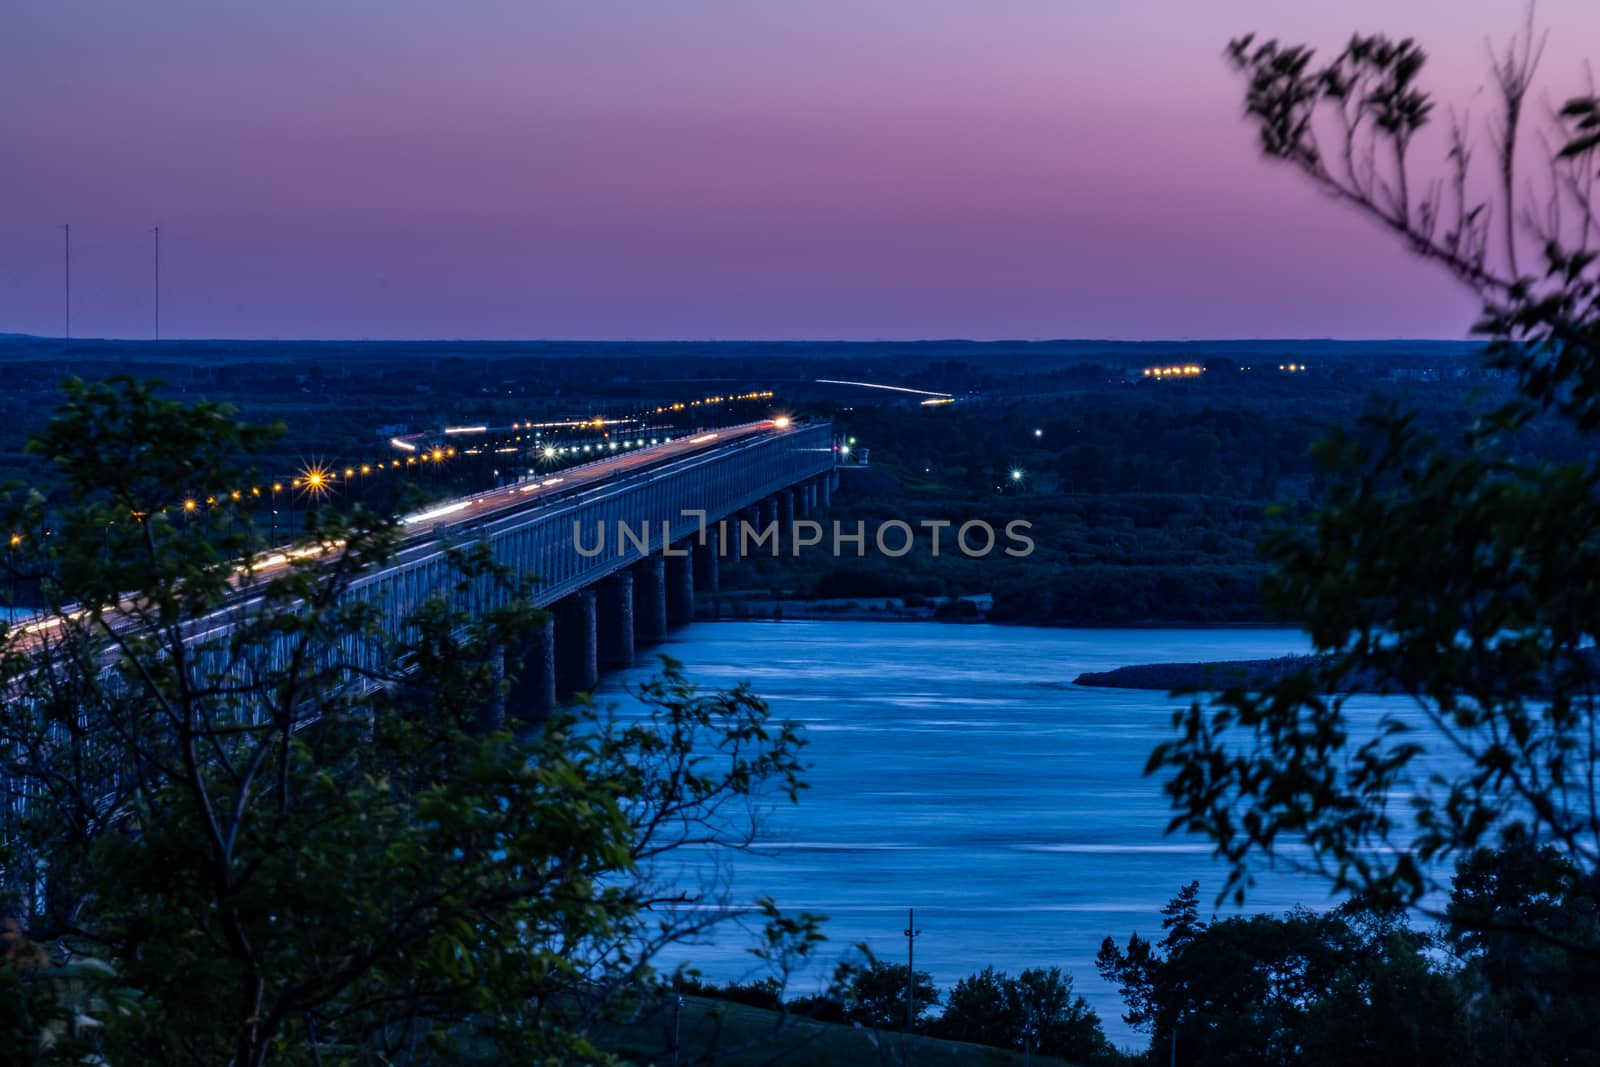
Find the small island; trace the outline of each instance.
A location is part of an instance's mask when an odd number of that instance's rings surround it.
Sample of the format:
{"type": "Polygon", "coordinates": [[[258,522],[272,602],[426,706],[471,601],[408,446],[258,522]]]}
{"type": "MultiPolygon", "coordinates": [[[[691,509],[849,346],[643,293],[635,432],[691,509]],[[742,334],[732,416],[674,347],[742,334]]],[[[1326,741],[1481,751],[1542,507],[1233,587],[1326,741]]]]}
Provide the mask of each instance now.
{"type": "Polygon", "coordinates": [[[1291,655],[1271,659],[1130,665],[1106,671],[1081,673],[1073,682],[1081,686],[1151,690],[1218,690],[1230,688],[1263,689],[1290,675],[1317,667],[1319,657],[1308,655],[1291,655]]]}

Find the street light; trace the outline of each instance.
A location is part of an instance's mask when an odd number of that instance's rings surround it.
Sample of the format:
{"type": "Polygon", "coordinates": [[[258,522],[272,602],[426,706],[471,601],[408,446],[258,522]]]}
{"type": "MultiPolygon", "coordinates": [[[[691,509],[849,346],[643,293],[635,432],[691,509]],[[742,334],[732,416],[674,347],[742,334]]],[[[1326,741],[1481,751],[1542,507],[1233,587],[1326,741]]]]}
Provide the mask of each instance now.
{"type": "Polygon", "coordinates": [[[8,570],[10,589],[10,595],[8,605],[8,624],[14,617],[16,606],[16,572],[14,562],[14,555],[15,551],[22,541],[21,534],[13,533],[9,539],[8,546],[8,570]]]}

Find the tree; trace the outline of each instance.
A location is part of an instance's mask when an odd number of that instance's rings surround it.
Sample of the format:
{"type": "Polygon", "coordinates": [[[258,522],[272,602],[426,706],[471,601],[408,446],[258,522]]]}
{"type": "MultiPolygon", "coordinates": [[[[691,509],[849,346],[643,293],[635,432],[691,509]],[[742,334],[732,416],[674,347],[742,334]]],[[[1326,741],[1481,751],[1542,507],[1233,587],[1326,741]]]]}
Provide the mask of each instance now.
{"type": "MultiPolygon", "coordinates": [[[[863,962],[842,965],[834,982],[841,987],[846,1020],[878,1029],[901,1030],[907,1021],[907,965],[886,963],[878,959],[862,946],[858,946],[864,954],[863,962]]],[[[915,1002],[912,1029],[920,1029],[929,1010],[938,1004],[939,992],[928,972],[916,971],[913,977],[915,1002]]]]}
{"type": "Polygon", "coordinates": [[[929,1033],[940,1038],[1010,1049],[1025,1042],[1024,1030],[1031,1027],[1030,1047],[1038,1053],[1080,1063],[1103,1062],[1115,1056],[1103,1032],[1098,1016],[1082,997],[1074,994],[1072,979],[1057,967],[1025,969],[1015,978],[990,967],[960,980],[948,994],[943,1013],[929,1024],[929,1033]]]}
{"type": "Polygon", "coordinates": [[[1163,911],[1167,933],[1158,947],[1134,933],[1125,950],[1107,937],[1096,960],[1101,974],[1118,988],[1129,1009],[1124,1020],[1152,1033],[1151,1060],[1195,1064],[1361,1063],[1446,1065],[1464,1061],[1466,1050],[1464,1018],[1449,977],[1429,961],[1430,939],[1409,929],[1400,913],[1361,900],[1327,914],[1297,909],[1284,916],[1256,915],[1201,922],[1195,910],[1199,885],[1191,883],[1163,911]]]}
{"type": "MultiPolygon", "coordinates": [[[[1420,86],[1426,57],[1415,41],[1358,36],[1325,64],[1304,47],[1236,39],[1227,54],[1245,81],[1245,110],[1265,154],[1399,237],[1414,254],[1443,267],[1481,298],[1489,364],[1516,393],[1445,441],[1425,435],[1406,411],[1380,411],[1329,437],[1316,450],[1327,476],[1325,496],[1311,512],[1283,509],[1284,524],[1263,541],[1269,604],[1302,620],[1320,657],[1315,666],[1255,694],[1230,690],[1176,715],[1177,737],[1152,754],[1149,771],[1163,773],[1176,811],[1170,828],[1208,833],[1232,867],[1226,890],[1241,899],[1257,862],[1296,863],[1278,844],[1301,839],[1310,846],[1310,866],[1342,889],[1374,893],[1382,900],[1421,906],[1458,858],[1510,836],[1550,846],[1588,877],[1600,859],[1595,637],[1600,628],[1600,548],[1592,518],[1600,498],[1600,470],[1592,457],[1542,464],[1522,458],[1518,439],[1554,421],[1591,435],[1600,427],[1600,214],[1600,96],[1575,96],[1549,117],[1542,173],[1518,173],[1525,104],[1543,46],[1529,25],[1494,62],[1499,104],[1487,194],[1480,196],[1470,126],[1458,116],[1443,134],[1443,180],[1425,180],[1413,160],[1437,108],[1420,86]],[[1351,713],[1347,698],[1354,689],[1407,694],[1408,708],[1369,725],[1351,713]]],[[[1525,914],[1514,918],[1535,938],[1571,940],[1525,914]]]]}
{"type": "MultiPolygon", "coordinates": [[[[501,665],[543,619],[511,577],[470,546],[449,549],[457,583],[449,596],[420,604],[393,630],[358,581],[393,557],[405,534],[397,522],[364,512],[313,511],[300,551],[274,554],[228,489],[250,486],[247,458],[273,431],[236,423],[225,407],[164,401],[152,385],[121,378],[99,386],[70,382],[56,420],[30,447],[53,463],[66,500],[14,491],[5,510],[49,603],[41,621],[6,633],[0,675],[7,696],[0,728],[8,797],[3,874],[47,916],[43,925],[66,951],[105,958],[141,1006],[105,1020],[111,1061],[249,1065],[337,1062],[441,1062],[469,1044],[505,1062],[598,1058],[587,1032],[652,988],[655,952],[732,914],[716,891],[686,892],[664,878],[660,866],[681,848],[737,847],[750,839],[753,796],[772,790],[797,796],[802,739],[746,689],[700,694],[672,663],[638,693],[644,712],[631,720],[585,704],[528,733],[499,720],[501,665]],[[469,616],[460,608],[471,594],[498,606],[469,616]],[[219,503],[195,517],[182,501],[208,496],[219,503]]],[[[766,959],[805,955],[817,941],[816,916],[782,917],[767,903],[766,959]]]]}
{"type": "Polygon", "coordinates": [[[1600,943],[1600,886],[1580,872],[1554,848],[1516,839],[1498,849],[1477,851],[1459,861],[1446,915],[1445,937],[1465,965],[1459,976],[1463,994],[1471,1006],[1472,1043],[1485,1061],[1536,1064],[1600,1060],[1600,962],[1590,953],[1569,948],[1600,943]],[[1526,936],[1530,929],[1550,935],[1549,939],[1526,936]]]}

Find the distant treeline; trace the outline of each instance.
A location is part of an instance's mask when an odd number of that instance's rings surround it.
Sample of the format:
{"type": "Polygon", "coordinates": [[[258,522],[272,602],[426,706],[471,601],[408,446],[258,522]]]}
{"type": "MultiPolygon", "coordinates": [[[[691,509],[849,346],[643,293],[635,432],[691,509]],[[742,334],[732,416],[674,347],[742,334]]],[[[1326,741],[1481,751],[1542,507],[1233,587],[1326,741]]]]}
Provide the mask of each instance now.
{"type": "MultiPolygon", "coordinates": [[[[1281,375],[1274,366],[1266,373],[1226,372],[1176,382],[1090,383],[1051,396],[1002,396],[934,407],[896,403],[838,412],[839,432],[870,452],[871,467],[842,471],[842,490],[828,519],[866,523],[869,547],[879,523],[982,520],[998,528],[1016,517],[1031,522],[1036,549],[1026,560],[998,556],[976,561],[946,549],[935,559],[923,537],[908,556],[892,559],[871,550],[862,558],[813,549],[799,559],[761,559],[726,569],[725,585],[826,598],[994,594],[993,620],[1048,625],[1268,622],[1258,591],[1263,571],[1255,550],[1271,522],[1291,522],[1317,499],[1324,486],[1311,446],[1335,424],[1349,424],[1370,407],[1390,405],[1416,411],[1423,426],[1443,431],[1461,412],[1493,405],[1506,387],[1464,365],[1434,380],[1386,380],[1355,365],[1281,375]],[[1269,507],[1288,504],[1277,518],[1269,518],[1269,507]]],[[[1548,458],[1568,457],[1583,446],[1557,426],[1535,426],[1523,446],[1548,458]]]]}

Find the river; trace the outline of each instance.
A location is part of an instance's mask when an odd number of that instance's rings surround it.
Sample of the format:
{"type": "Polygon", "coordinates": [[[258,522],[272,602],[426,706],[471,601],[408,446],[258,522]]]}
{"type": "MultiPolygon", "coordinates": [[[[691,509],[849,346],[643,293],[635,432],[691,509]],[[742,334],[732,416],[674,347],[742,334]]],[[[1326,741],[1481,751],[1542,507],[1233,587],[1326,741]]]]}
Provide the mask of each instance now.
{"type": "MultiPolygon", "coordinates": [[[[784,909],[825,912],[832,959],[860,940],[886,960],[905,961],[907,907],[916,908],[916,967],[928,970],[941,990],[989,963],[1012,974],[1028,966],[1061,965],[1097,1011],[1114,1043],[1143,1047],[1145,1040],[1121,1022],[1121,1000],[1094,972],[1093,959],[1103,937],[1159,936],[1159,910],[1181,885],[1198,877],[1204,901],[1214,899],[1224,876],[1204,840],[1163,834],[1169,811],[1156,781],[1141,774],[1151,747],[1168,734],[1173,704],[1164,693],[1076,687],[1079,673],[1141,662],[1267,658],[1306,650],[1305,636],[1294,630],[1074,630],[920,622],[701,622],[678,631],[659,650],[683,662],[695,683],[715,689],[746,679],[779,717],[797,720],[807,728],[810,787],[797,805],[776,805],[767,818],[759,852],[735,857],[729,869],[736,898],[771,894],[784,909]]],[[[1247,901],[1247,911],[1328,906],[1327,888],[1303,876],[1268,873],[1247,901]]],[[[733,930],[712,943],[683,951],[711,979],[757,978],[746,937],[733,930]]],[[[626,685],[649,675],[653,661],[608,678],[601,696],[627,707],[626,685]]],[[[822,977],[820,968],[794,987],[808,993],[822,977]]]]}

